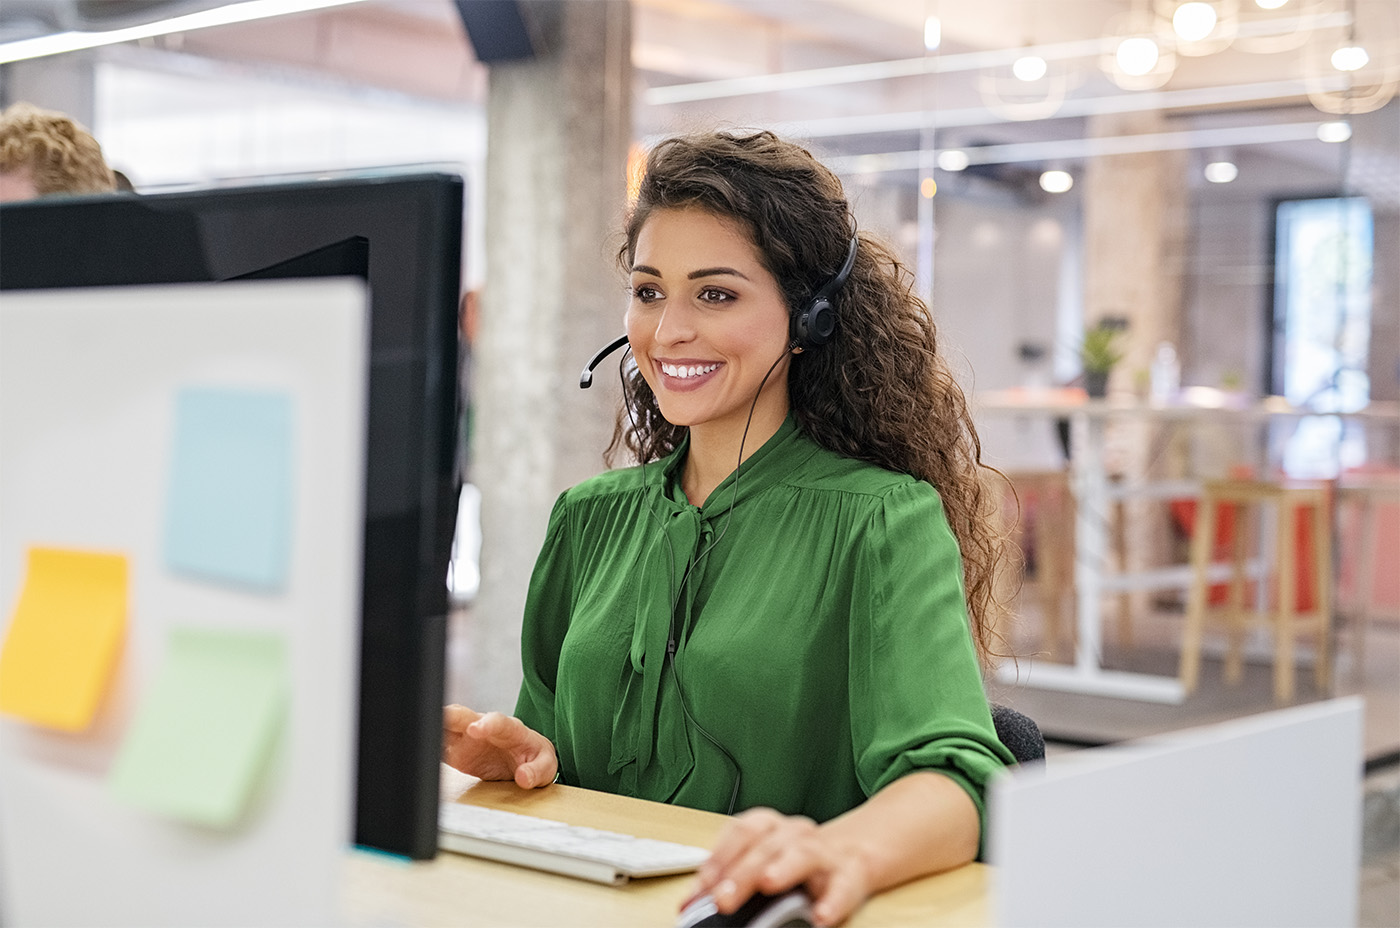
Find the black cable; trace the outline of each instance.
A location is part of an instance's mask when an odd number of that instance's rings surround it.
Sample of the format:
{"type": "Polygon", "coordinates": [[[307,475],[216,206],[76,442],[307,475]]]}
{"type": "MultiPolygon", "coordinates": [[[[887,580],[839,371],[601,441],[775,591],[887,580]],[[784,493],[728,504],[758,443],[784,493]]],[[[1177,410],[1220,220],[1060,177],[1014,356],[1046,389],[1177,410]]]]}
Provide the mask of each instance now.
{"type": "Polygon", "coordinates": [[[677,609],[686,584],[694,568],[716,547],[727,531],[732,519],[732,511],[737,501],[737,491],[743,463],[743,450],[758,400],[769,377],[786,355],[786,350],[770,367],[761,381],[750,409],[741,438],[736,465],[730,503],[724,512],[726,517],[722,529],[705,549],[688,564],[672,604],[667,646],[667,659],[670,666],[683,713],[692,726],[726,757],[735,770],[735,777],[727,812],[732,815],[736,806],[742,780],[742,769],[732,754],[697,721],[689,711],[685,698],[682,678],[676,657],[677,647],[677,637],[675,625],[677,609]]]}
{"type": "MultiPolygon", "coordinates": [[[[657,523],[668,550],[668,587],[671,592],[666,660],[671,670],[678,699],[687,722],[718,750],[722,753],[734,770],[735,777],[727,812],[732,815],[736,806],[742,780],[742,769],[733,754],[697,721],[688,708],[679,667],[676,657],[677,647],[676,613],[687,582],[693,570],[718,544],[727,532],[737,500],[737,491],[743,463],[743,450],[759,398],[770,376],[787,354],[786,350],[770,367],[761,381],[751,406],[740,442],[729,506],[724,510],[725,520],[721,530],[701,552],[688,563],[677,587],[674,573],[675,551],[660,519],[648,503],[648,512],[657,523]]],[[[623,382],[624,405],[635,434],[637,426],[627,388],[624,366],[627,356],[625,352],[618,369],[623,382]]]]}

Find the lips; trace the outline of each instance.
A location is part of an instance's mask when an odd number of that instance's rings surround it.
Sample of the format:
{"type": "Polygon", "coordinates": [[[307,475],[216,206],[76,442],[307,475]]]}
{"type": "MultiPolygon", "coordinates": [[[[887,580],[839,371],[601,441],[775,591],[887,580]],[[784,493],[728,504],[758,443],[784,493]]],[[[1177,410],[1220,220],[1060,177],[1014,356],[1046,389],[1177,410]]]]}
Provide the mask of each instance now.
{"type": "Polygon", "coordinates": [[[662,372],[668,376],[683,379],[688,379],[710,373],[719,367],[719,363],[680,365],[662,362],[660,365],[662,372]]]}
{"type": "Polygon", "coordinates": [[[683,390],[696,387],[707,381],[722,366],[722,362],[705,362],[691,361],[683,362],[657,361],[656,363],[663,376],[666,386],[670,389],[683,390]]]}

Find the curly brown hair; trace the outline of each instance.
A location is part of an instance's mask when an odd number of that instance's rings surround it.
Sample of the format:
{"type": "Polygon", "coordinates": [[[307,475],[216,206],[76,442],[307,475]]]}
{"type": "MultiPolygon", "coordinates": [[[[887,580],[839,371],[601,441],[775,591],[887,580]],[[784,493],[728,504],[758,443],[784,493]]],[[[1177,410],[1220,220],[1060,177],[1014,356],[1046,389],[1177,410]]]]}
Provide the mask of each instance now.
{"type": "MultiPolygon", "coordinates": [[[[936,328],[928,306],[913,292],[913,277],[887,245],[862,231],[853,268],[843,287],[831,299],[839,323],[829,344],[794,355],[788,376],[791,408],[802,431],[816,443],[836,453],[908,474],[936,486],[961,551],[973,640],[984,664],[997,655],[992,645],[1006,608],[999,594],[999,571],[1013,563],[1013,549],[996,515],[989,480],[1000,475],[981,461],[980,443],[964,395],[939,352],[936,328]]],[[[802,147],[763,130],[749,135],[715,132],[678,137],[659,143],[650,151],[636,202],[629,214],[618,259],[625,272],[631,266],[638,234],[656,210],[696,207],[741,222],[748,230],[766,269],[775,277],[792,313],[806,304],[843,264],[856,226],[839,179],[802,147]]],[[[624,449],[639,462],[653,461],[677,449],[687,430],[667,422],[646,382],[635,368],[624,380],[624,400],[605,459],[612,465],[624,449]]]]}
{"type": "Polygon", "coordinates": [[[115,191],[116,183],[115,175],[105,161],[99,144],[86,129],[66,115],[21,102],[12,105],[0,113],[0,172],[28,174],[40,196],[58,193],[101,193],[115,191]]]}

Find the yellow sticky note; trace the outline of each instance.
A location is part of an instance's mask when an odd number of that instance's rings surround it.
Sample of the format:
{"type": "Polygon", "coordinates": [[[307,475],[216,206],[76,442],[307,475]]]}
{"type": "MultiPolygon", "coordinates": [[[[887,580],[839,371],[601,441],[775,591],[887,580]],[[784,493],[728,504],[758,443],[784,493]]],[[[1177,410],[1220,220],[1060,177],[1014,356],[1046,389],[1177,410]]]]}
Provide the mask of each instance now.
{"type": "Polygon", "coordinates": [[[0,712],[40,725],[68,732],[81,732],[89,726],[108,688],[125,638],[128,592],[128,562],[122,555],[39,547],[29,549],[25,579],[0,654],[0,712]]]}

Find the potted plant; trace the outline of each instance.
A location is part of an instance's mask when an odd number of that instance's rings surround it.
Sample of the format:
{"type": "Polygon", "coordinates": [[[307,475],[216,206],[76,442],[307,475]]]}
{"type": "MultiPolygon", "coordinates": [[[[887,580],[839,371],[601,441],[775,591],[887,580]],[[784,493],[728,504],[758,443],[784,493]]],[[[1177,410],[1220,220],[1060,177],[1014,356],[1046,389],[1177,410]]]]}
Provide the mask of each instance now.
{"type": "Polygon", "coordinates": [[[1089,397],[1102,397],[1106,395],[1108,378],[1112,370],[1123,357],[1120,342],[1127,325],[1126,320],[1119,317],[1105,317],[1085,329],[1079,352],[1084,375],[1084,385],[1089,397]]]}

